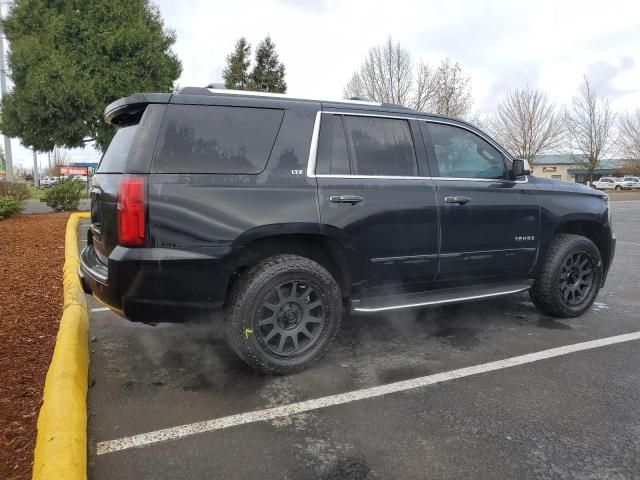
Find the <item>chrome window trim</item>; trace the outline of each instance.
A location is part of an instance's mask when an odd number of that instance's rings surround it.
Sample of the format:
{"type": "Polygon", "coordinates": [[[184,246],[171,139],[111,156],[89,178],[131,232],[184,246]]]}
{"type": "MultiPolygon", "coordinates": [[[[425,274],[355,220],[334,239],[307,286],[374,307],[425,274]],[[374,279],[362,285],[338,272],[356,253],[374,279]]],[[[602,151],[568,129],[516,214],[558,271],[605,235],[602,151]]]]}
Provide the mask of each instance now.
{"type": "Polygon", "coordinates": [[[426,119],[413,116],[387,115],[387,114],[334,111],[317,111],[315,119],[310,148],[309,157],[307,165],[307,177],[314,178],[374,179],[407,180],[434,180],[457,181],[491,182],[514,183],[529,183],[529,176],[525,176],[524,180],[491,179],[459,177],[425,176],[395,176],[361,175],[348,175],[316,174],[315,172],[317,159],[317,153],[321,120],[322,114],[334,115],[359,116],[421,121],[426,122],[443,124],[461,128],[474,134],[486,141],[508,158],[512,157],[499,145],[486,136],[463,125],[438,119],[426,119]]]}

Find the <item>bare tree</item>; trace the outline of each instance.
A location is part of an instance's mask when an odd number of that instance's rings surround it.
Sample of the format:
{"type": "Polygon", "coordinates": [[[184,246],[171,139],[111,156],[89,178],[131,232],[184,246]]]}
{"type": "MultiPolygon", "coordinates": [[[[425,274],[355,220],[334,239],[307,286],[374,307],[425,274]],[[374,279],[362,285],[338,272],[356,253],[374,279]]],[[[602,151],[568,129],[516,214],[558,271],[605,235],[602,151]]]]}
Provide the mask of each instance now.
{"type": "Polygon", "coordinates": [[[631,173],[640,174],[640,109],[637,109],[633,114],[627,113],[620,118],[619,127],[620,131],[619,144],[621,152],[624,158],[624,168],[631,173]]]}
{"type": "Polygon", "coordinates": [[[461,117],[465,115],[470,111],[472,104],[470,84],[470,78],[462,72],[461,67],[457,61],[454,65],[448,57],[441,62],[436,72],[435,77],[437,91],[432,109],[436,113],[450,116],[461,117]]]}
{"type": "Polygon", "coordinates": [[[598,96],[596,91],[591,87],[588,78],[585,74],[584,82],[579,95],[573,98],[572,103],[565,113],[565,122],[567,130],[567,146],[572,159],[578,165],[587,170],[589,185],[593,180],[593,173],[599,166],[602,159],[611,149],[613,142],[613,129],[616,117],[610,108],[609,100],[598,96]]]}
{"type": "Polygon", "coordinates": [[[443,60],[438,68],[433,68],[421,61],[414,64],[410,53],[399,44],[389,37],[384,44],[370,49],[361,66],[353,75],[344,90],[344,97],[366,97],[379,102],[398,104],[422,111],[428,111],[451,116],[463,116],[469,113],[472,104],[470,82],[470,78],[462,72],[461,66],[447,58],[443,60]]]}
{"type": "Polygon", "coordinates": [[[412,61],[410,53],[389,37],[384,45],[371,48],[366,56],[362,65],[359,70],[355,72],[345,88],[344,93],[346,97],[364,96],[381,102],[405,105],[411,100],[410,94],[412,83],[412,61]]]}
{"type": "Polygon", "coordinates": [[[63,165],[67,165],[71,162],[71,157],[67,150],[56,147],[53,150],[51,155],[52,163],[57,166],[63,165]]]}
{"type": "Polygon", "coordinates": [[[526,159],[530,164],[534,165],[536,156],[543,152],[551,150],[560,146],[564,138],[563,118],[545,92],[527,87],[523,89],[516,89],[508,92],[506,97],[499,105],[496,113],[489,121],[488,127],[492,134],[499,140],[519,158],[526,159]]]}

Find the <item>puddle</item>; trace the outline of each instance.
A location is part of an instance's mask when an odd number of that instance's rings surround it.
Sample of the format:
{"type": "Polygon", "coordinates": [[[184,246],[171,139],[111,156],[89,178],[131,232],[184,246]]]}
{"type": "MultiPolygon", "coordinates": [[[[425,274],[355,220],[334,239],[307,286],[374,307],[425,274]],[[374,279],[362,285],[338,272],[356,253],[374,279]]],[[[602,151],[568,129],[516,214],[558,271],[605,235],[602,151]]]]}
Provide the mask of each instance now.
{"type": "Polygon", "coordinates": [[[456,348],[463,350],[469,350],[477,346],[480,342],[477,336],[478,330],[461,327],[443,327],[434,333],[434,336],[439,338],[456,348]]]}
{"type": "Polygon", "coordinates": [[[602,310],[606,310],[609,308],[607,304],[600,302],[594,302],[592,306],[592,310],[598,312],[602,310]]]}

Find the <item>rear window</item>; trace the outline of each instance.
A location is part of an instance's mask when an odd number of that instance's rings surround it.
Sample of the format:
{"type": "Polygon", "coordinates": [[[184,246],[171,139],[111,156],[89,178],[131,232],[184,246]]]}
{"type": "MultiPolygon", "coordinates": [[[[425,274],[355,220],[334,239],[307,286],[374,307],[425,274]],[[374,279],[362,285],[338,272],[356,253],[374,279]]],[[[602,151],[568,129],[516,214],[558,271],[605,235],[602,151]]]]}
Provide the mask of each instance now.
{"type": "Polygon", "coordinates": [[[343,120],[346,134],[352,173],[356,175],[389,176],[416,176],[418,172],[413,143],[408,121],[395,119],[371,117],[345,116],[343,120]]]}
{"type": "Polygon", "coordinates": [[[97,172],[102,173],[124,173],[126,162],[138,128],[138,124],[128,126],[119,128],[116,133],[103,156],[97,168],[97,172]]]}
{"type": "Polygon", "coordinates": [[[273,146],[284,114],[283,110],[239,107],[213,106],[170,105],[167,110],[164,122],[159,135],[157,153],[151,170],[155,173],[186,173],[257,174],[264,169],[273,146]]]}

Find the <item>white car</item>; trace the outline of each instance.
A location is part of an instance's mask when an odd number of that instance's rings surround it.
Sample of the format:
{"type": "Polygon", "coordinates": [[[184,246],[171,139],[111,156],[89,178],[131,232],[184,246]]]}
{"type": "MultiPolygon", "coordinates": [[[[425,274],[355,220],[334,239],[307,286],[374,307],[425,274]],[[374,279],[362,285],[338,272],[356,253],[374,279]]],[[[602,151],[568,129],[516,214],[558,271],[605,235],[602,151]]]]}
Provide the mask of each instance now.
{"type": "Polygon", "coordinates": [[[630,182],[633,184],[633,188],[636,189],[640,189],[640,177],[634,176],[625,176],[623,179],[624,182],[630,182]]]}
{"type": "Polygon", "coordinates": [[[59,182],[59,177],[51,177],[47,176],[43,178],[42,178],[40,182],[41,186],[46,188],[50,187],[54,185],[59,182]]]}
{"type": "Polygon", "coordinates": [[[593,182],[592,186],[597,189],[604,190],[610,189],[613,190],[630,190],[634,188],[633,182],[627,182],[622,179],[614,177],[603,177],[598,180],[593,182]]]}

